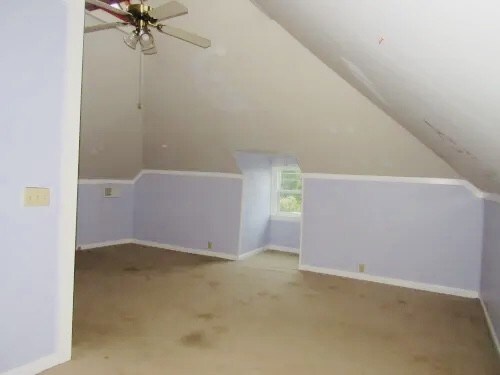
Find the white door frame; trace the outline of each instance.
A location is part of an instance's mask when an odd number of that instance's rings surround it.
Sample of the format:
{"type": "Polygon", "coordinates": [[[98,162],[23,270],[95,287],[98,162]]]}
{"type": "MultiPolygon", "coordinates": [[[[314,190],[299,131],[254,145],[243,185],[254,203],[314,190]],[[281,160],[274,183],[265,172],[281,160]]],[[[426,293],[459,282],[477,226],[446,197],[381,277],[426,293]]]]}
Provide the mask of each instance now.
{"type": "Polygon", "coordinates": [[[83,52],[84,11],[85,5],[84,0],[62,0],[66,8],[67,21],[66,38],[66,63],[63,111],[61,131],[62,153],[60,168],[59,224],[58,261],[58,305],[56,355],[60,364],[71,359],[73,307],[74,269],[76,234],[77,193],[79,150],[83,52]]]}

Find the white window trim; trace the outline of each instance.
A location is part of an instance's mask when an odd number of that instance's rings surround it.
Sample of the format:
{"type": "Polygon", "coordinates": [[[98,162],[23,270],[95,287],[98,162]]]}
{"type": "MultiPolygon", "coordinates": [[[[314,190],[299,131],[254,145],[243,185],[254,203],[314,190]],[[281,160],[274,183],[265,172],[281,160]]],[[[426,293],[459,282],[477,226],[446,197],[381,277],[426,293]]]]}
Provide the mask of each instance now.
{"type": "MultiPolygon", "coordinates": [[[[278,211],[278,204],[279,188],[280,184],[279,177],[282,171],[288,170],[301,172],[299,168],[295,166],[276,166],[272,168],[272,178],[271,201],[271,219],[274,220],[299,221],[301,217],[301,213],[287,213],[278,211]]],[[[300,190],[290,192],[302,193],[302,191],[300,190]]]]}

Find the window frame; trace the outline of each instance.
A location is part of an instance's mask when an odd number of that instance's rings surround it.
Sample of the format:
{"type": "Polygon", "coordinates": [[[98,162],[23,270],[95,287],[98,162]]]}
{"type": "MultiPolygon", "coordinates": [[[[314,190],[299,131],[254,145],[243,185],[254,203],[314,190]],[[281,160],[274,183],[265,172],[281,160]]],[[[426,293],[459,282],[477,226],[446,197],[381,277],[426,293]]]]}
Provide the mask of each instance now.
{"type": "Polygon", "coordinates": [[[302,176],[302,172],[298,166],[274,166],[272,169],[272,178],[271,201],[271,219],[290,220],[300,220],[302,213],[302,205],[301,208],[301,212],[284,212],[280,211],[280,196],[283,192],[302,195],[303,189],[299,190],[284,190],[280,189],[281,183],[281,174],[286,171],[297,172],[302,176]]]}

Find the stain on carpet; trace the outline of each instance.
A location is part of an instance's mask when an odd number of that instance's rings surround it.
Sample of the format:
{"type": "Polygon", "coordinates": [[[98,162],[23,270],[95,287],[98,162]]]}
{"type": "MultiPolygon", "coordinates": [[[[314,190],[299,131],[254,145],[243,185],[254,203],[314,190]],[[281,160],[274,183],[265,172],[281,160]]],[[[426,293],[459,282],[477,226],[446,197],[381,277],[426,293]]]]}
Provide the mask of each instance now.
{"type": "Polygon", "coordinates": [[[206,334],[204,331],[194,331],[181,337],[180,342],[181,342],[183,346],[187,347],[198,348],[206,348],[210,347],[210,343],[206,334]]]}
{"type": "Polygon", "coordinates": [[[427,356],[423,355],[414,355],[413,357],[413,361],[417,363],[425,363],[429,362],[429,360],[427,356]]]}
{"type": "Polygon", "coordinates": [[[121,315],[122,320],[130,322],[133,322],[137,320],[137,317],[135,316],[124,314],[125,315],[121,315]]]}
{"type": "Polygon", "coordinates": [[[131,267],[127,267],[123,269],[124,271],[129,272],[139,272],[140,270],[140,269],[134,266],[129,266],[131,267]]]}
{"type": "Polygon", "coordinates": [[[252,302],[252,299],[251,298],[247,300],[239,299],[237,299],[237,303],[240,305],[247,306],[252,302]]]}
{"type": "Polygon", "coordinates": [[[211,288],[215,289],[219,287],[220,283],[216,281],[209,281],[208,284],[211,288]]]}
{"type": "Polygon", "coordinates": [[[197,316],[199,319],[208,320],[206,321],[213,320],[215,318],[215,314],[211,313],[200,313],[202,314],[197,314],[197,316]]]}

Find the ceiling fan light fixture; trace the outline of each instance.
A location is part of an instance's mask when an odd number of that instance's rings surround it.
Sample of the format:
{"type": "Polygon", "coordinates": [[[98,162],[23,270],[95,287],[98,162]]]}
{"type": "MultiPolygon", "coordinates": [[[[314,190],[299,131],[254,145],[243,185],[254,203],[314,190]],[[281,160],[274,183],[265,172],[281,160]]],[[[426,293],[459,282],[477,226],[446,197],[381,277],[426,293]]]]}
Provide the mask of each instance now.
{"type": "Polygon", "coordinates": [[[135,30],[129,34],[124,37],[124,41],[127,46],[132,49],[135,50],[140,39],[139,33],[135,30]]]}
{"type": "Polygon", "coordinates": [[[154,48],[151,48],[142,52],[144,53],[142,54],[147,55],[154,55],[158,53],[156,47],[152,47],[154,48]]]}
{"type": "Polygon", "coordinates": [[[144,52],[148,50],[153,49],[155,48],[155,44],[153,35],[148,31],[144,31],[140,36],[139,42],[140,42],[141,47],[141,51],[144,52]]]}

